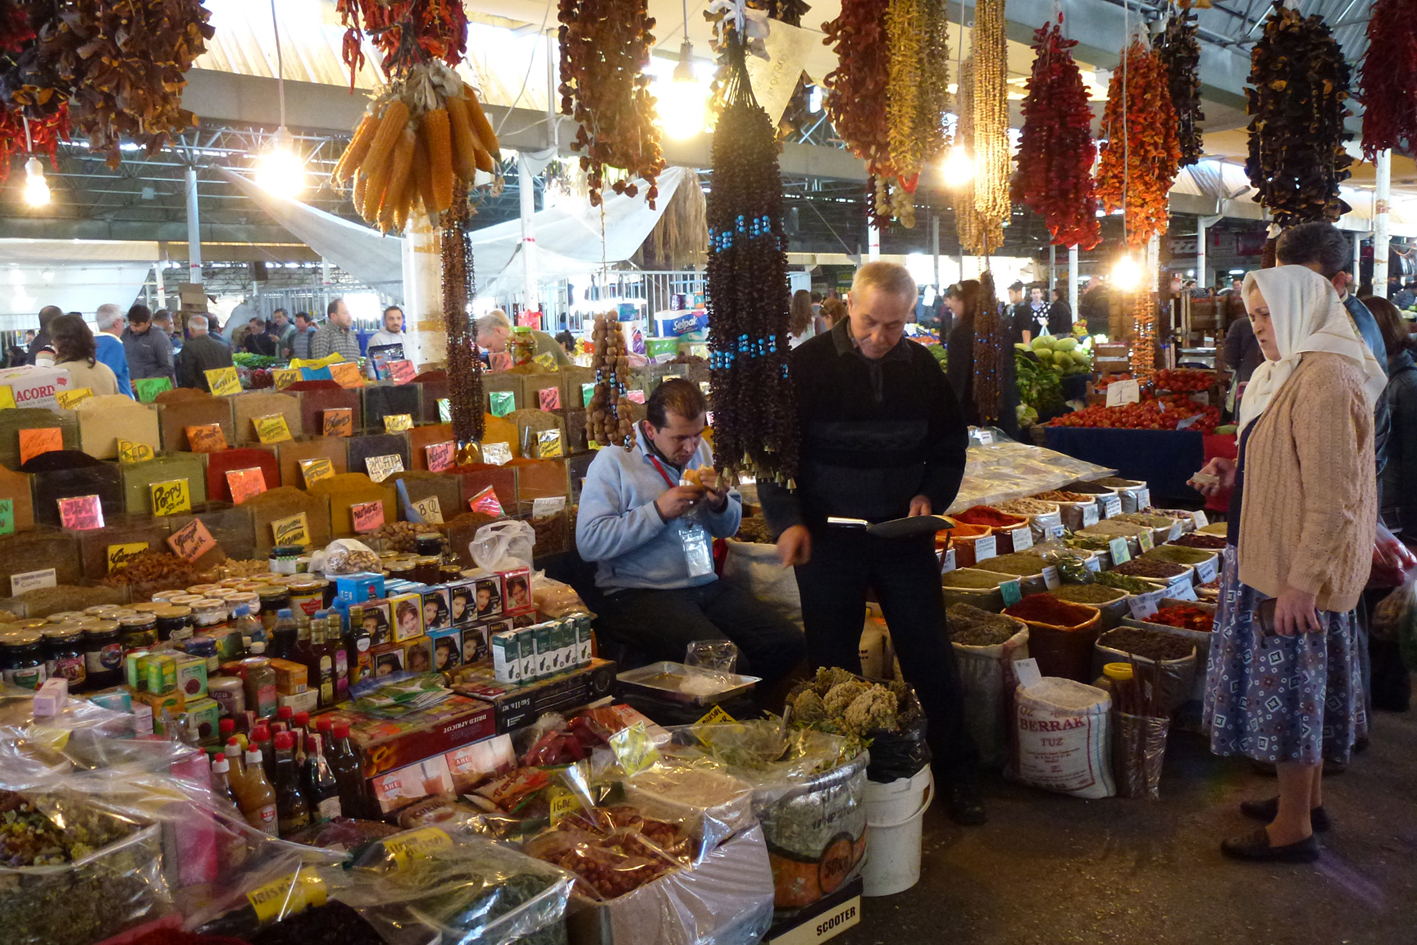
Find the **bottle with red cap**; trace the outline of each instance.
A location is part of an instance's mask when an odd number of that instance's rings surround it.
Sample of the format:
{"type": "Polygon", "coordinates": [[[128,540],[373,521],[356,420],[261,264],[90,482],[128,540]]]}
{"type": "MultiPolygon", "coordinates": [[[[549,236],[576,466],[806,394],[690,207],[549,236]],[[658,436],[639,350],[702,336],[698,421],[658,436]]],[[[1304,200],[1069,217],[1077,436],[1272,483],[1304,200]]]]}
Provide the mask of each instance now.
{"type": "Polygon", "coordinates": [[[273,734],[290,730],[294,713],[292,707],[287,705],[278,708],[275,722],[271,724],[271,730],[273,734]]]}
{"type": "Polygon", "coordinates": [[[265,723],[260,723],[253,729],[250,739],[250,745],[261,752],[263,769],[266,781],[273,784],[275,775],[275,754],[272,741],[273,737],[269,725],[265,723]]]}
{"type": "Polygon", "coordinates": [[[295,736],[289,731],[276,734],[273,739],[276,756],[276,770],[275,795],[279,835],[288,836],[308,826],[309,822],[308,806],[300,788],[300,771],[294,759],[295,736]]]}
{"type": "Polygon", "coordinates": [[[238,806],[247,821],[252,827],[271,835],[278,835],[278,818],[275,793],[264,773],[262,753],[258,748],[251,748],[245,754],[245,772],[236,794],[238,806]]]}
{"type": "Polygon", "coordinates": [[[214,794],[218,797],[231,801],[233,805],[237,804],[230,780],[231,766],[224,753],[219,752],[214,755],[211,767],[211,787],[214,794]]]}
{"type": "Polygon", "coordinates": [[[350,740],[350,729],[348,723],[338,722],[333,725],[332,732],[333,739],[328,754],[328,761],[336,779],[343,817],[361,817],[364,811],[364,783],[361,760],[350,740]]]}

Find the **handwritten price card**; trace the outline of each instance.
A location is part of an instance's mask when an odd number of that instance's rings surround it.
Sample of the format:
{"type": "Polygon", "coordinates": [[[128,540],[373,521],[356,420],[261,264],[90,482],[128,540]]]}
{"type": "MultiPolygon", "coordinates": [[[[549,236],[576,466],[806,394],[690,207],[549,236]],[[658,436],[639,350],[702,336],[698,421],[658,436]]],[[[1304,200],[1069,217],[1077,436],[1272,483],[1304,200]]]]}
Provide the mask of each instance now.
{"type": "Polygon", "coordinates": [[[358,389],[364,387],[364,378],[357,363],[345,361],[330,365],[331,378],[342,387],[349,389],[358,389]]]}
{"type": "Polygon", "coordinates": [[[187,438],[192,452],[203,453],[215,453],[227,450],[227,444],[224,433],[220,424],[205,424],[186,427],[187,438]]]}
{"type": "Polygon", "coordinates": [[[307,487],[323,479],[331,478],[336,474],[330,460],[325,459],[300,460],[299,465],[307,487]]]}
{"type": "Polygon", "coordinates": [[[259,441],[263,444],[271,444],[291,440],[292,438],[285,416],[281,414],[270,415],[252,418],[259,441]]]}
{"type": "Polygon", "coordinates": [[[382,482],[395,473],[405,471],[400,454],[389,454],[385,455],[368,457],[366,461],[367,475],[375,482],[382,482]]]}
{"type": "Polygon", "coordinates": [[[19,430],[20,463],[24,464],[34,457],[50,451],[58,451],[63,449],[62,434],[60,428],[32,428],[19,430]]]}
{"type": "Polygon", "coordinates": [[[414,512],[419,516],[424,523],[433,524],[443,524],[443,520],[438,496],[430,496],[412,503],[414,512]]]}
{"type": "Polygon", "coordinates": [[[139,401],[143,403],[153,403],[158,395],[173,388],[172,379],[168,377],[159,377],[157,378],[145,378],[133,380],[132,384],[139,401]]]}
{"type": "Polygon", "coordinates": [[[390,434],[404,432],[410,430],[413,426],[412,416],[408,414],[398,414],[396,415],[387,415],[383,418],[384,422],[385,432],[390,434]]]}
{"type": "Polygon", "coordinates": [[[153,516],[165,516],[190,511],[190,494],[189,481],[184,478],[169,481],[155,482],[150,485],[152,512],[153,516]]]}
{"type": "Polygon", "coordinates": [[[442,472],[454,466],[456,446],[454,441],[446,441],[444,442],[430,445],[425,448],[428,470],[434,472],[442,472]]]}
{"type": "Polygon", "coordinates": [[[354,504],[350,506],[353,528],[357,534],[363,534],[375,531],[382,527],[385,521],[383,505],[382,501],[375,500],[371,502],[354,504]]]}
{"type": "Polygon", "coordinates": [[[117,440],[120,463],[136,463],[152,459],[155,451],[148,444],[121,439],[117,440]]]}
{"type": "Polygon", "coordinates": [[[252,467],[227,471],[226,475],[233,503],[238,505],[249,499],[266,491],[266,485],[262,469],[258,467],[252,467]]]}
{"type": "Polygon", "coordinates": [[[310,541],[308,521],[305,512],[294,516],[273,521],[272,525],[274,544],[279,545],[308,545],[310,541]]]}
{"type": "Polygon", "coordinates": [[[274,387],[279,391],[287,389],[293,384],[302,381],[302,371],[298,368],[287,368],[283,369],[274,369],[273,374],[274,387]]]}
{"type": "Polygon", "coordinates": [[[174,554],[188,561],[195,561],[218,545],[202,521],[195,518],[181,529],[168,537],[167,542],[174,554]]]}
{"type": "Polygon", "coordinates": [[[204,374],[210,389],[210,393],[214,396],[225,396],[241,394],[241,386],[238,374],[234,367],[224,367],[215,369],[206,370],[204,374]]]}
{"type": "Polygon", "coordinates": [[[109,545],[107,549],[107,573],[110,573],[127,565],[142,552],[148,550],[149,546],[147,542],[137,542],[109,545]]]}
{"type": "Polygon", "coordinates": [[[412,362],[407,360],[389,362],[388,366],[389,374],[395,385],[402,385],[412,382],[416,375],[416,371],[412,362]]]}
{"type": "Polygon", "coordinates": [[[91,388],[79,388],[74,390],[62,391],[57,391],[55,396],[58,406],[63,409],[73,409],[85,400],[90,399],[94,396],[91,388]]]}
{"type": "Polygon", "coordinates": [[[59,499],[58,504],[62,527],[66,529],[79,530],[92,530],[104,527],[104,519],[99,495],[89,495],[59,499]]]}
{"type": "Polygon", "coordinates": [[[323,417],[322,427],[323,435],[327,436],[348,437],[352,435],[352,408],[330,408],[322,411],[323,417]]]}

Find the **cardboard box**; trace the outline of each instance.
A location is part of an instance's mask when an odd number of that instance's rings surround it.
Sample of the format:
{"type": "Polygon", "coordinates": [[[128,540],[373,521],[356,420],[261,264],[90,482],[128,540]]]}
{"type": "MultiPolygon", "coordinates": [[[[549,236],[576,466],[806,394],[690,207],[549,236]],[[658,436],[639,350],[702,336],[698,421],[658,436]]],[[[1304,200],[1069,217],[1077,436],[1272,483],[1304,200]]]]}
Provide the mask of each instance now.
{"type": "Polygon", "coordinates": [[[181,690],[174,690],[161,694],[144,691],[135,691],[130,694],[133,703],[147,706],[151,709],[155,733],[162,735],[168,734],[162,719],[164,710],[175,723],[177,717],[185,710],[186,702],[181,690]]]}
{"type": "Polygon", "coordinates": [[[392,627],[393,633],[392,639],[396,642],[402,642],[423,634],[422,599],[420,593],[393,594],[389,599],[393,619],[392,627]]]}
{"type": "Polygon", "coordinates": [[[220,740],[219,724],[220,714],[220,705],[213,699],[204,697],[187,702],[185,709],[190,719],[195,719],[200,745],[217,745],[220,740]]]}
{"type": "Polygon", "coordinates": [[[478,624],[461,628],[461,635],[462,657],[459,665],[467,666],[483,662],[490,659],[490,638],[488,625],[478,624]]]}
{"type": "Polygon", "coordinates": [[[202,698],[207,695],[207,665],[204,657],[184,656],[176,659],[176,687],[183,692],[185,698],[190,700],[202,698]]]}
{"type": "Polygon", "coordinates": [[[769,928],[765,941],[769,945],[815,945],[836,937],[859,924],[861,915],[861,902],[864,886],[863,880],[859,877],[769,928]]]}
{"type": "Polygon", "coordinates": [[[514,629],[526,629],[534,626],[537,622],[537,613],[533,610],[526,610],[509,616],[514,629]]]}
{"type": "Polygon", "coordinates": [[[319,693],[315,690],[307,689],[301,693],[290,695],[278,694],[277,701],[279,707],[290,707],[294,713],[307,712],[313,712],[317,710],[319,693]]]}
{"type": "Polygon", "coordinates": [[[523,683],[498,682],[492,668],[485,664],[475,667],[462,667],[454,675],[456,692],[491,704],[496,710],[496,731],[505,732],[530,724],[543,713],[554,710],[563,712],[580,708],[611,693],[615,683],[616,664],[610,660],[594,659],[589,665],[542,680],[535,680],[523,683]]]}
{"type": "Polygon", "coordinates": [[[435,630],[451,627],[451,607],[450,592],[447,586],[426,587],[421,593],[422,603],[423,633],[428,634],[435,630]]]}
{"type": "Polygon", "coordinates": [[[409,640],[401,642],[405,652],[404,667],[406,671],[414,673],[421,673],[433,671],[434,666],[433,640],[424,634],[409,640]]]}
{"type": "Polygon", "coordinates": [[[529,628],[515,630],[517,642],[521,657],[521,681],[526,682],[539,678],[535,631],[529,628]]]}
{"type": "Polygon", "coordinates": [[[494,634],[491,638],[490,645],[492,654],[494,679],[500,683],[514,683],[522,680],[522,662],[518,634],[514,631],[506,631],[494,634]]]}
{"type": "Polygon", "coordinates": [[[68,369],[62,368],[20,367],[0,370],[0,385],[10,386],[16,407],[24,408],[29,407],[58,409],[57,392],[73,389],[68,369]]]}
{"type": "MultiPolygon", "coordinates": [[[[164,694],[177,688],[177,657],[167,653],[150,653],[139,658],[136,664],[138,685],[133,688],[155,694],[164,694]]],[[[129,673],[130,685],[133,681],[133,674],[129,673]]]]}
{"type": "Polygon", "coordinates": [[[451,627],[430,631],[427,635],[432,642],[433,652],[433,670],[439,672],[448,672],[463,664],[462,636],[463,632],[461,628],[451,627]]]}
{"type": "Polygon", "coordinates": [[[481,700],[455,693],[441,704],[394,719],[379,718],[350,709],[333,711],[331,718],[351,724],[351,740],[361,753],[365,778],[372,778],[494,735],[496,731],[493,706],[481,700]]]}
{"type": "Polygon", "coordinates": [[[458,794],[468,793],[493,776],[511,772],[517,765],[517,758],[509,735],[503,734],[470,744],[446,753],[444,757],[458,794]]]}
{"type": "Polygon", "coordinates": [[[278,694],[292,695],[305,692],[308,687],[308,672],[305,665],[282,659],[274,658],[270,660],[271,668],[276,672],[276,688],[278,694]]]}
{"type": "Polygon", "coordinates": [[[393,618],[390,603],[387,599],[367,600],[361,607],[360,624],[368,632],[372,646],[379,646],[393,641],[393,618]]]}
{"type": "Polygon", "coordinates": [[[405,664],[405,651],[402,643],[390,641],[372,647],[370,651],[374,674],[376,678],[390,675],[403,671],[405,664]]]}
{"type": "Polygon", "coordinates": [[[385,580],[382,574],[369,572],[335,576],[337,599],[353,603],[361,603],[385,597],[385,580]]]}
{"type": "Polygon", "coordinates": [[[487,621],[501,616],[505,611],[502,578],[495,574],[473,575],[471,582],[473,593],[473,619],[477,621],[487,621]]]}
{"type": "Polygon", "coordinates": [[[450,611],[449,618],[449,624],[454,627],[461,627],[469,625],[477,620],[474,584],[471,580],[451,582],[448,586],[450,611]]]}
{"type": "Polygon", "coordinates": [[[438,755],[370,779],[370,793],[382,814],[388,815],[427,797],[453,793],[453,780],[443,755],[438,755]]]}
{"type": "Polygon", "coordinates": [[[530,588],[530,578],[529,569],[521,568],[498,573],[502,580],[502,589],[503,611],[509,614],[534,608],[530,588]]]}

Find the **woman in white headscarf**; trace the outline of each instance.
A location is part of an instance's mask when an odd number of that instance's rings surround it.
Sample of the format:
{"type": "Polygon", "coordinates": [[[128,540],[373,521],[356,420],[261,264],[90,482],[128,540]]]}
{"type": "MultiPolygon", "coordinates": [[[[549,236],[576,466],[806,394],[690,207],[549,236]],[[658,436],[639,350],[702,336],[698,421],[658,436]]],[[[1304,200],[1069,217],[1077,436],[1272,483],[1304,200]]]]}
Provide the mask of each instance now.
{"type": "Polygon", "coordinates": [[[1209,655],[1205,717],[1215,754],[1241,754],[1277,766],[1279,797],[1241,805],[1242,812],[1269,825],[1252,836],[1224,841],[1221,851],[1237,859],[1310,863],[1320,855],[1314,832],[1329,828],[1320,793],[1323,760],[1348,761],[1355,740],[1366,731],[1353,613],[1370,571],[1377,511],[1372,409],[1385,384],[1385,373],[1355,331],[1331,283],[1303,266],[1285,266],[1249,273],[1243,287],[1245,303],[1266,360],[1254,371],[1241,403],[1239,461],[1213,460],[1202,472],[1216,480],[1194,483],[1206,495],[1233,487],[1219,607],[1209,655]]]}

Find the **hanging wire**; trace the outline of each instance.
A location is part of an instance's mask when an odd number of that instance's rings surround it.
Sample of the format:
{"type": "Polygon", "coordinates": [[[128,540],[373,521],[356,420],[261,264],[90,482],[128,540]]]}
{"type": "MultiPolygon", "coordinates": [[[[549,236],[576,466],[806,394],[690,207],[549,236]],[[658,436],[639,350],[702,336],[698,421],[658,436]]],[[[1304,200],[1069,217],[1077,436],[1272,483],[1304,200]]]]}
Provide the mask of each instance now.
{"type": "Polygon", "coordinates": [[[1123,85],[1122,106],[1122,129],[1124,145],[1124,166],[1122,198],[1124,241],[1130,255],[1129,231],[1127,217],[1127,204],[1129,189],[1129,141],[1127,112],[1128,104],[1128,71],[1127,67],[1130,38],[1129,13],[1130,0],[1123,0],[1124,14],[1124,35],[1122,47],[1122,81],[1123,85]]]}
{"type": "Polygon", "coordinates": [[[280,117],[280,125],[283,129],[286,125],[286,109],[283,80],[283,55],[276,12],[275,0],[271,0],[271,13],[277,56],[278,78],[278,86],[280,117]]]}

